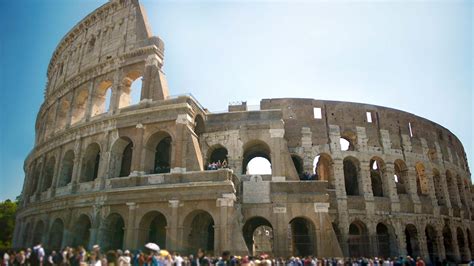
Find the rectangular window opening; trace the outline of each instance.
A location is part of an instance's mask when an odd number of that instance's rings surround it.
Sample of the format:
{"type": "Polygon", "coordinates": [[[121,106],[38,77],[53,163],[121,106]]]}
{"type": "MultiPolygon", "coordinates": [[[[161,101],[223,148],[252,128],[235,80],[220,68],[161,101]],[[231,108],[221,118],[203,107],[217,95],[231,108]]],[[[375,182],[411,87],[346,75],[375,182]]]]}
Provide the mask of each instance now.
{"type": "Polygon", "coordinates": [[[368,123],[372,123],[372,113],[369,111],[366,112],[367,121],[368,123]]]}
{"type": "Polygon", "coordinates": [[[322,119],[322,115],[321,108],[315,107],[314,109],[313,107],[314,117],[316,119],[322,119]]]}

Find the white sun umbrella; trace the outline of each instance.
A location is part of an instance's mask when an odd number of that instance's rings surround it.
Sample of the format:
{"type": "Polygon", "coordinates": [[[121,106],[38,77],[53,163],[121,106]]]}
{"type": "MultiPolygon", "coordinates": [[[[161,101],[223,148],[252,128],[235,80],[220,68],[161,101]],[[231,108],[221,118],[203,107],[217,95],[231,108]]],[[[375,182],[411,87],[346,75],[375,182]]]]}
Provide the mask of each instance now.
{"type": "Polygon", "coordinates": [[[153,243],[148,243],[144,246],[147,248],[154,251],[159,252],[160,250],[159,246],[157,244],[153,243]]]}

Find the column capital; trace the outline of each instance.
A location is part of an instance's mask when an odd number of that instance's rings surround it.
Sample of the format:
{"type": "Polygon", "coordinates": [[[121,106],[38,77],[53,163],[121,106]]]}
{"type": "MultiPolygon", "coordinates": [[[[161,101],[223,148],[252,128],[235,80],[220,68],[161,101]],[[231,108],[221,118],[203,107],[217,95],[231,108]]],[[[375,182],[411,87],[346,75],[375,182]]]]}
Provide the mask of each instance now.
{"type": "Polygon", "coordinates": [[[168,202],[168,206],[172,208],[178,208],[180,205],[180,201],[178,200],[169,200],[168,202]]]}

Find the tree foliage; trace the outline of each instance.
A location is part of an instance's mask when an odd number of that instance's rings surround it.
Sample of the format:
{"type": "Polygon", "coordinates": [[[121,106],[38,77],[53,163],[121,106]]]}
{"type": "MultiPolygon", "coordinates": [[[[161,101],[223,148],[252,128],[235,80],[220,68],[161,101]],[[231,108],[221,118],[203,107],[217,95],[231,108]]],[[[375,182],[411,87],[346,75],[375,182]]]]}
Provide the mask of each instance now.
{"type": "Polygon", "coordinates": [[[12,246],[12,242],[14,229],[15,225],[15,215],[17,208],[17,202],[13,202],[8,199],[0,203],[0,249],[9,248],[12,246]]]}

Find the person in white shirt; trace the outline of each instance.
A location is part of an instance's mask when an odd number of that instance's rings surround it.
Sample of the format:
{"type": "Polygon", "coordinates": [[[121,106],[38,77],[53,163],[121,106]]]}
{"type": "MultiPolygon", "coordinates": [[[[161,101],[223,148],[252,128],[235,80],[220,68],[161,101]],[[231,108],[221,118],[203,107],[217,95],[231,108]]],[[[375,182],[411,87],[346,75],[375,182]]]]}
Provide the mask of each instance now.
{"type": "Polygon", "coordinates": [[[184,260],[180,255],[179,253],[175,253],[174,260],[174,261],[176,265],[177,266],[182,266],[182,264],[184,260]]]}
{"type": "Polygon", "coordinates": [[[125,251],[118,259],[118,266],[129,266],[131,265],[131,261],[130,252],[129,250],[125,250],[125,251]]]}
{"type": "Polygon", "coordinates": [[[8,253],[8,252],[7,250],[4,254],[3,259],[3,265],[8,266],[9,266],[9,263],[10,257],[8,253]]]}
{"type": "Polygon", "coordinates": [[[40,265],[43,265],[44,260],[45,252],[43,248],[41,243],[39,243],[33,248],[33,252],[36,252],[38,260],[39,260],[40,265]]]}

